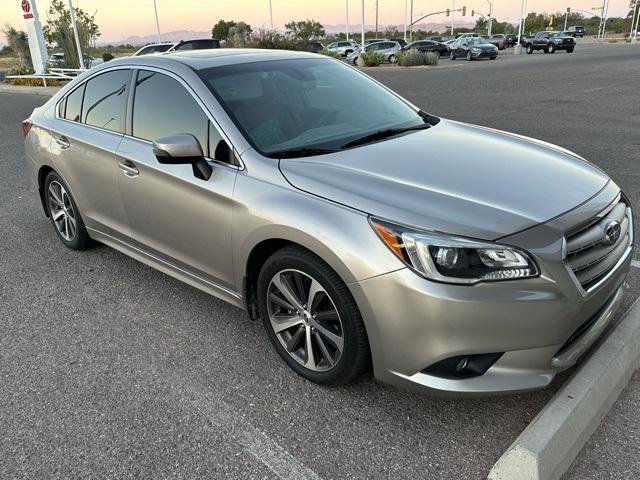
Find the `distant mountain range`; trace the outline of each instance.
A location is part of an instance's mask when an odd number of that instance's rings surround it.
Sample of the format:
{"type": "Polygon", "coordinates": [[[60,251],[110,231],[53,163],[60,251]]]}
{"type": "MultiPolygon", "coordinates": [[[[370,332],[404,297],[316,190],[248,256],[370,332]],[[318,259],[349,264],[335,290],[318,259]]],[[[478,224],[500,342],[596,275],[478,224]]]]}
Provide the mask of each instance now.
{"type": "MultiPolygon", "coordinates": [[[[178,31],[164,32],[161,35],[162,41],[171,42],[177,42],[181,40],[186,40],[211,37],[211,31],[176,30],[178,31]]],[[[102,40],[97,43],[101,46],[127,44],[138,46],[157,42],[157,35],[152,34],[143,36],[131,36],[121,40],[113,41],[102,40]]],[[[420,30],[427,31],[445,31],[447,24],[442,22],[422,23],[414,25],[414,31],[420,30]]],[[[336,34],[345,31],[345,25],[324,25],[327,34],[336,34]]],[[[456,21],[455,26],[469,28],[473,27],[476,24],[469,22],[456,21]]],[[[361,31],[361,27],[358,23],[357,25],[350,25],[349,30],[354,35],[361,31]]],[[[375,25],[365,24],[365,31],[375,31],[375,25]]],[[[378,31],[382,35],[388,25],[378,25],[378,31]]],[[[399,31],[403,30],[403,25],[396,25],[399,31]]]]}

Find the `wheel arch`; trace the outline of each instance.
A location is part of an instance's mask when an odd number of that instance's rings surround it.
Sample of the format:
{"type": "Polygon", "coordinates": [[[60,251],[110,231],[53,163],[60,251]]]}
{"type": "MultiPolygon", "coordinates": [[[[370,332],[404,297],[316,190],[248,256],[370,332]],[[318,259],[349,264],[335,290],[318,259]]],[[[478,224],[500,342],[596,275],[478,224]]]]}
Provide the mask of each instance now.
{"type": "Polygon", "coordinates": [[[38,171],[37,177],[38,185],[39,195],[44,212],[47,217],[49,217],[48,211],[46,207],[45,188],[45,182],[47,175],[51,172],[56,172],[51,166],[47,165],[42,165],[38,171]]]}

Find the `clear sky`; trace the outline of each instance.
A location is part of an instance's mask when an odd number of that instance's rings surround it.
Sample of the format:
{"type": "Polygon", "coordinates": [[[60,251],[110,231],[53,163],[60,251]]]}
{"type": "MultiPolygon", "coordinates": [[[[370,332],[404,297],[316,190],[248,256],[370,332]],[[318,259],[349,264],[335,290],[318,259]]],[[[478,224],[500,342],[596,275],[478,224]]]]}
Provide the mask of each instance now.
{"type": "MultiPolygon", "coordinates": [[[[255,27],[269,27],[269,0],[157,0],[161,31],[184,30],[207,31],[220,19],[232,20],[243,20],[255,27]]],[[[155,32],[155,22],[153,14],[153,0],[72,0],[74,4],[91,13],[97,12],[96,19],[101,29],[103,41],[116,41],[132,35],[148,35],[155,32]]],[[[345,24],[346,0],[271,0],[273,7],[274,26],[281,29],[290,20],[312,18],[326,24],[345,24]]],[[[603,0],[527,0],[527,11],[553,12],[571,7],[575,9],[588,10],[597,5],[601,5],[603,0]]],[[[379,21],[381,25],[392,24],[403,25],[405,0],[379,0],[379,21]]],[[[0,26],[9,23],[17,28],[25,29],[20,6],[22,0],[0,0],[0,26]]],[[[518,20],[521,0],[494,0],[494,16],[500,20],[518,20]]],[[[419,15],[452,7],[453,0],[414,0],[414,12],[419,15]]],[[[609,16],[627,15],[629,0],[610,0],[609,16]]],[[[356,25],[360,22],[361,0],[348,0],[350,25],[356,25]]],[[[458,9],[462,4],[486,14],[488,10],[487,0],[455,0],[458,9]]],[[[365,0],[365,24],[375,24],[375,0],[365,0]]],[[[41,20],[44,24],[50,0],[36,0],[41,20]]],[[[436,22],[446,17],[432,17],[436,22]]]]}

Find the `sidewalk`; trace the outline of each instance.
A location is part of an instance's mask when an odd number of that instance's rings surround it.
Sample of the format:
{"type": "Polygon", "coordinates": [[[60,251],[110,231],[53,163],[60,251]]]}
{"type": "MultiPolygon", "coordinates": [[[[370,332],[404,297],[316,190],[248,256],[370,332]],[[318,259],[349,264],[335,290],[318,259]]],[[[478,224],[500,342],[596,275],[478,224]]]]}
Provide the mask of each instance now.
{"type": "Polygon", "coordinates": [[[0,83],[0,93],[12,93],[27,94],[47,96],[52,96],[59,91],[61,87],[44,87],[20,86],[8,84],[0,83]]]}

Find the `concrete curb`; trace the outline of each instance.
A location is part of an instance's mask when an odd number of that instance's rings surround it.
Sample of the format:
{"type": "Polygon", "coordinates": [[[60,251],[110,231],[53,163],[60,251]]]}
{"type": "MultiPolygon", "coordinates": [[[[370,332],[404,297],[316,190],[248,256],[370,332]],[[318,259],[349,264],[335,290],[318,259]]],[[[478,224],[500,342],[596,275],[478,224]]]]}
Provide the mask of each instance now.
{"type": "Polygon", "coordinates": [[[10,93],[27,94],[47,96],[50,97],[54,95],[59,91],[61,87],[43,87],[21,86],[5,84],[0,83],[0,93],[10,93]]]}
{"type": "Polygon", "coordinates": [[[555,395],[495,464],[488,475],[489,480],[537,480],[558,479],[567,471],[577,455],[595,431],[640,364],[640,299],[625,314],[618,325],[584,364],[555,395]]]}

